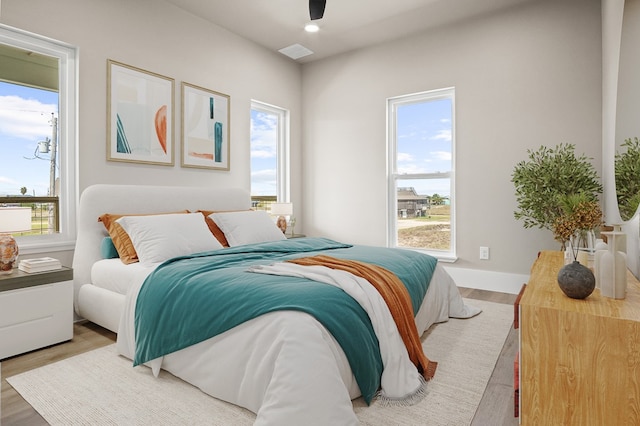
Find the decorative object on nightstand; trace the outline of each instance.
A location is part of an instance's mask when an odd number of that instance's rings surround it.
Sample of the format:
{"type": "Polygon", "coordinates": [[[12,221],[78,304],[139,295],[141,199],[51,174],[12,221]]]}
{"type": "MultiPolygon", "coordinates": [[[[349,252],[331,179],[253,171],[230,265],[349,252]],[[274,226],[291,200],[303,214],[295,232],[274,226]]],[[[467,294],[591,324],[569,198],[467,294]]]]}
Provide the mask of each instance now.
{"type": "MultiPolygon", "coordinates": [[[[522,220],[525,228],[536,227],[554,232],[554,225],[557,218],[563,215],[562,198],[573,195],[581,194],[589,200],[597,203],[598,197],[602,192],[602,187],[595,168],[591,163],[590,159],[584,155],[576,156],[574,144],[560,144],[553,148],[542,146],[536,151],[528,150],[528,160],[519,162],[514,169],[511,180],[514,184],[516,199],[518,206],[513,216],[518,220],[522,220]]],[[[560,240],[563,245],[568,239],[560,240]]]]}
{"type": "Polygon", "coordinates": [[[14,265],[18,258],[19,250],[17,243],[11,234],[19,232],[26,232],[31,231],[31,208],[27,207],[8,207],[4,208],[0,208],[0,275],[13,273],[14,265]]]}
{"type": "MultiPolygon", "coordinates": [[[[291,216],[293,212],[293,207],[292,203],[271,203],[271,215],[278,215],[277,224],[278,227],[285,235],[287,227],[287,221],[286,216],[291,216]]],[[[292,228],[295,223],[295,221],[292,225],[292,228]]]]}
{"type": "Polygon", "coordinates": [[[598,279],[601,295],[605,297],[616,299],[624,299],[626,294],[627,276],[626,255],[618,249],[618,239],[624,238],[624,232],[614,231],[609,232],[602,232],[602,235],[606,236],[608,242],[607,246],[608,250],[600,255],[597,267],[598,279]]]}
{"type": "Polygon", "coordinates": [[[62,268],[61,262],[57,259],[50,257],[42,257],[44,258],[27,259],[20,261],[18,266],[20,270],[29,273],[36,273],[57,270],[62,268]]]}
{"type": "Polygon", "coordinates": [[[291,216],[290,220],[291,230],[291,237],[294,237],[294,229],[296,222],[296,218],[292,216],[291,216]]]}
{"type": "Polygon", "coordinates": [[[553,226],[554,237],[564,245],[569,241],[570,261],[560,269],[557,279],[560,288],[568,297],[576,299],[583,299],[589,296],[595,288],[596,282],[595,276],[588,266],[589,258],[594,256],[595,239],[593,230],[602,225],[602,212],[598,203],[590,199],[588,195],[583,193],[578,193],[560,197],[561,212],[554,221],[553,226]],[[579,262],[579,254],[584,254],[583,260],[579,262]]]}
{"type": "Polygon", "coordinates": [[[591,270],[576,260],[562,267],[558,273],[557,280],[560,288],[565,295],[573,299],[583,299],[589,296],[595,288],[595,276],[591,270]]]}

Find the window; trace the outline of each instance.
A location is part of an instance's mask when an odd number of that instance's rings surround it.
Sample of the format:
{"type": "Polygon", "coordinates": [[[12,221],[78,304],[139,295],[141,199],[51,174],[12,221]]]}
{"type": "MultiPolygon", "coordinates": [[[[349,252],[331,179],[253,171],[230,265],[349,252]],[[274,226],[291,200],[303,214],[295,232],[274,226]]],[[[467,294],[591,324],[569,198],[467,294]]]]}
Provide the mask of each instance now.
{"type": "Polygon", "coordinates": [[[443,260],[455,260],[454,171],[454,88],[437,90],[392,98],[387,100],[388,122],[388,163],[389,246],[423,250],[443,260]]]}
{"type": "Polygon", "coordinates": [[[15,235],[22,253],[31,253],[73,249],[75,245],[76,169],[76,124],[77,52],[74,47],[43,37],[6,26],[0,24],[0,142],[0,148],[4,154],[0,158],[0,205],[15,205],[32,207],[32,231],[15,235]]]}
{"type": "Polygon", "coordinates": [[[251,167],[251,195],[254,208],[267,209],[272,202],[289,202],[289,170],[288,111],[280,108],[252,100],[251,109],[251,131],[250,135],[251,167]]]}

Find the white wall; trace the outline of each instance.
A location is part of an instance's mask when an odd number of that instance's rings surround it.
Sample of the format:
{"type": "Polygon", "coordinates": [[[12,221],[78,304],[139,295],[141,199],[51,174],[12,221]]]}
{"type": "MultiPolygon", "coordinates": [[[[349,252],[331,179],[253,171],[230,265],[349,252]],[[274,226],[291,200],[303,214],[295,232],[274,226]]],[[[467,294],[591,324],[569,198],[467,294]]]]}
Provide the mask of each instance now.
{"type": "MultiPolygon", "coordinates": [[[[79,191],[94,183],[137,183],[152,184],[249,186],[249,105],[252,98],[292,110],[292,198],[302,213],[296,229],[309,235],[323,235],[354,243],[385,245],[386,159],[385,101],[388,97],[451,86],[457,87],[457,132],[458,262],[452,266],[467,270],[478,269],[526,275],[538,250],[558,248],[548,231],[526,230],[512,218],[516,205],[510,178],[515,163],[526,158],[526,150],[564,142],[576,143],[579,151],[595,158],[596,169],[601,170],[601,30],[599,0],[541,0],[492,15],[430,31],[418,36],[300,66],[275,52],[271,52],[159,0],[3,0],[0,22],[80,46],[79,191]],[[181,169],[178,148],[175,167],[136,165],[106,161],[106,60],[110,58],[176,79],[176,112],[180,111],[179,82],[184,81],[231,95],[231,172],[181,169]],[[480,245],[491,247],[491,260],[477,261],[480,245]]],[[[181,146],[179,114],[176,118],[175,147],[181,146]]]]}
{"type": "Polygon", "coordinates": [[[376,245],[386,245],[386,152],[385,103],[387,97],[452,86],[456,86],[457,151],[456,182],[458,249],[459,260],[453,267],[527,275],[539,249],[559,249],[550,232],[536,229],[526,230],[513,216],[516,205],[511,175],[516,163],[527,158],[526,150],[564,142],[576,144],[578,152],[594,158],[594,166],[600,171],[602,124],[601,10],[599,0],[534,1],[493,15],[475,19],[427,32],[421,35],[303,65],[303,216],[307,235],[325,235],[339,240],[376,245]],[[490,261],[478,261],[479,246],[490,246],[490,261]]]}
{"type": "MultiPolygon", "coordinates": [[[[250,127],[250,100],[255,99],[291,110],[291,153],[292,177],[300,175],[301,93],[301,73],[300,66],[277,52],[272,52],[159,0],[3,0],[0,18],[1,23],[62,41],[79,47],[79,193],[88,186],[97,183],[124,183],[191,186],[232,186],[250,189],[249,139],[250,127]],[[175,167],[139,165],[106,161],[106,129],[107,59],[112,59],[175,79],[175,167]],[[182,81],[230,95],[230,125],[231,153],[230,172],[180,168],[180,85],[182,81]]],[[[297,202],[301,196],[301,180],[295,177],[292,181],[292,201],[297,202]]],[[[71,253],[60,253],[61,257],[70,265],[71,253]]]]}

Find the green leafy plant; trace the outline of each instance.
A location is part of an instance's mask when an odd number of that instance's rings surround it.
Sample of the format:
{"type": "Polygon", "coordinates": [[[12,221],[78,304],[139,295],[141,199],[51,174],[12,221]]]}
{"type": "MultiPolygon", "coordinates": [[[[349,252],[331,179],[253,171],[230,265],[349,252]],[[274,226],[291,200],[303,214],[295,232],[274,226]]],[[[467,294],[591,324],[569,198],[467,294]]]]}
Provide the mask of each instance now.
{"type": "Polygon", "coordinates": [[[626,149],[624,153],[616,152],[614,165],[617,199],[620,213],[622,220],[627,220],[631,219],[637,210],[640,203],[640,140],[636,137],[626,139],[622,145],[626,149]]]}
{"type": "Polygon", "coordinates": [[[520,162],[515,166],[512,176],[518,207],[514,213],[515,219],[523,221],[525,228],[536,227],[554,232],[554,225],[558,217],[564,214],[562,204],[565,197],[572,194],[582,194],[586,200],[598,203],[598,197],[602,192],[602,186],[595,169],[588,158],[584,155],[576,156],[574,144],[560,144],[552,148],[542,146],[536,151],[528,150],[528,160],[520,162]]]}

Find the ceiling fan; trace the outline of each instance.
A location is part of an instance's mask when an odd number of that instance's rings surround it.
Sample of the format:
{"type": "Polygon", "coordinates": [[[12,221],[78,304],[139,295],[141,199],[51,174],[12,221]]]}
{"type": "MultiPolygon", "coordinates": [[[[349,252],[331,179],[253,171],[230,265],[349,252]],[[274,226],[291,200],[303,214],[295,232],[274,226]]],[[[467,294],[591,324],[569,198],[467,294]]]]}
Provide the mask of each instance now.
{"type": "Polygon", "coordinates": [[[315,20],[322,19],[324,12],[326,4],[326,0],[309,0],[309,11],[311,20],[315,20]]]}

